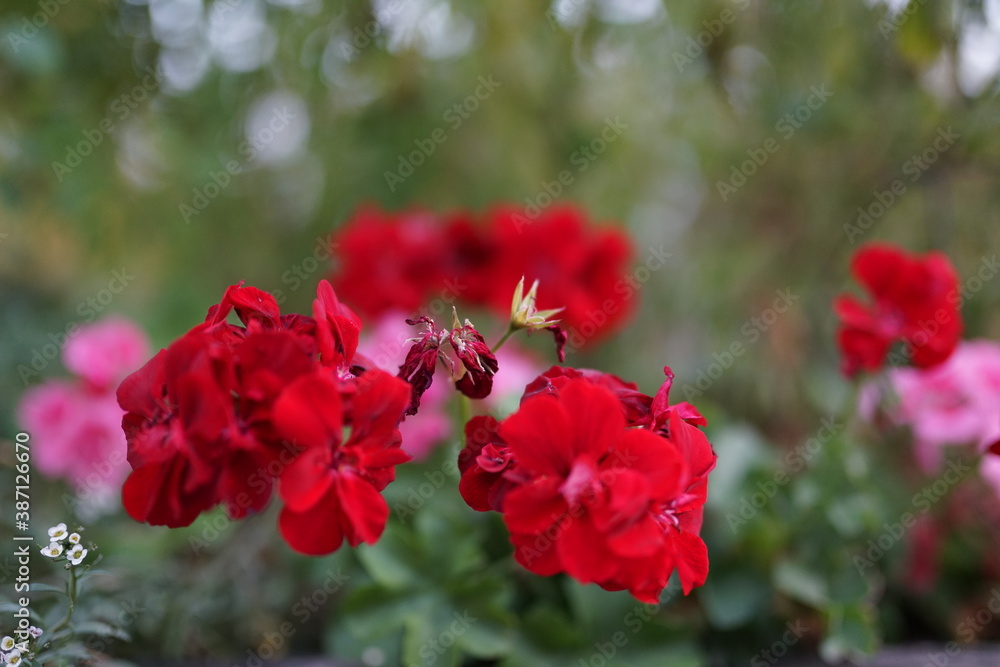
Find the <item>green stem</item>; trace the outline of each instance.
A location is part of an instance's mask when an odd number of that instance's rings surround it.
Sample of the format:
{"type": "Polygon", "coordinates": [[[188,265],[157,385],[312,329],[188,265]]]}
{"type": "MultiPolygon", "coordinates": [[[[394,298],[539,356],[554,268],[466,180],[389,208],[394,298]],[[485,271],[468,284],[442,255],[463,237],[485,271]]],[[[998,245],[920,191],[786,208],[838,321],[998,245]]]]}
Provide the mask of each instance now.
{"type": "Polygon", "coordinates": [[[460,395],[459,410],[459,414],[460,422],[463,426],[468,423],[472,416],[472,406],[471,399],[464,395],[460,395]]]}
{"type": "Polygon", "coordinates": [[[70,578],[67,584],[67,596],[69,599],[69,605],[67,611],[66,616],[48,631],[53,635],[58,631],[70,624],[75,608],[75,604],[77,593],[77,578],[76,568],[71,566],[70,571],[70,578]]]}
{"type": "Polygon", "coordinates": [[[513,326],[509,326],[507,331],[505,333],[491,349],[491,351],[495,354],[502,346],[508,339],[511,335],[517,331],[513,326]]]}

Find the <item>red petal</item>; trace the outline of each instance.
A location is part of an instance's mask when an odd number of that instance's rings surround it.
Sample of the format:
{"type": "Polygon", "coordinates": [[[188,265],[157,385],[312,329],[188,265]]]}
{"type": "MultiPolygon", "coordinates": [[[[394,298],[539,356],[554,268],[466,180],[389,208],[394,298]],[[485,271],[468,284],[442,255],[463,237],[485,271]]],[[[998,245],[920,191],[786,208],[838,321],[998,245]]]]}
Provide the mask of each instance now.
{"type": "Polygon", "coordinates": [[[617,567],[617,556],[607,548],[605,535],[598,531],[588,517],[586,515],[576,518],[568,518],[558,536],[557,543],[559,558],[568,574],[582,583],[591,583],[610,579],[614,574],[617,567]]]}
{"type": "Polygon", "coordinates": [[[298,512],[306,511],[326,496],[333,483],[334,473],[330,468],[330,451],[322,447],[314,447],[303,452],[285,469],[280,479],[280,495],[291,510],[298,512]]]}
{"type": "Polygon", "coordinates": [[[273,413],[273,417],[276,428],[282,437],[302,447],[322,447],[339,444],[342,436],[343,420],[340,394],[335,384],[327,378],[317,375],[302,376],[288,386],[275,401],[273,413]]]}
{"type": "Polygon", "coordinates": [[[574,459],[580,456],[585,456],[596,462],[602,456],[613,448],[623,436],[625,425],[625,418],[618,400],[611,391],[583,380],[575,380],[568,383],[560,392],[560,400],[566,412],[570,416],[573,436],[572,445],[572,455],[574,459]]]}
{"type": "Polygon", "coordinates": [[[709,572],[709,564],[707,548],[701,538],[696,535],[685,532],[679,532],[674,535],[673,541],[677,558],[676,566],[685,596],[692,590],[704,584],[709,572]]]}
{"type": "Polygon", "coordinates": [[[342,544],[344,535],[341,525],[342,520],[341,511],[336,493],[330,493],[306,511],[296,512],[287,507],[283,508],[279,518],[279,530],[289,546],[300,553],[308,555],[325,555],[338,549],[342,544]]]}
{"type": "Polygon", "coordinates": [[[570,439],[572,435],[570,418],[558,399],[549,395],[538,395],[522,404],[519,410],[502,422],[498,430],[500,435],[509,446],[519,464],[531,472],[562,477],[568,473],[574,458],[570,439]]]}
{"type": "Polygon", "coordinates": [[[362,542],[372,544],[376,542],[383,532],[389,513],[389,508],[384,498],[370,483],[358,476],[349,472],[344,472],[336,476],[337,490],[346,521],[345,534],[352,546],[357,546],[362,542]]]}
{"type": "Polygon", "coordinates": [[[503,505],[504,520],[510,533],[542,533],[568,512],[568,506],[559,492],[560,480],[555,478],[539,478],[512,490],[506,495],[503,505]]]}

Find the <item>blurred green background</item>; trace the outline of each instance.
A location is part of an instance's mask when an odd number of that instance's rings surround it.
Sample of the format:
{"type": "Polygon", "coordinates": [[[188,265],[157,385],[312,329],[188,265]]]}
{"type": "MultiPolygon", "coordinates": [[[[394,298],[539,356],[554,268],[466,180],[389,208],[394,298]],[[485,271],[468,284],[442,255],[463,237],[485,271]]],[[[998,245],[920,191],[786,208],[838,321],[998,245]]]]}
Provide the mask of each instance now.
{"type": "MultiPolygon", "coordinates": [[[[821,417],[843,407],[848,388],[837,373],[830,298],[849,284],[848,259],[861,242],[883,238],[915,251],[944,250],[965,280],[1000,246],[1000,102],[1000,3],[993,1],[729,0],[681,3],[652,0],[503,0],[383,0],[325,3],[318,0],[145,0],[113,1],[5,0],[0,11],[0,326],[3,405],[12,407],[26,385],[63,372],[55,360],[25,380],[23,369],[71,324],[116,311],[141,322],[159,348],[188,329],[237,280],[284,294],[283,309],[305,313],[327,265],[308,270],[317,243],[367,201],[394,210],[417,204],[442,213],[458,208],[482,211],[495,202],[535,203],[567,168],[574,178],[559,196],[583,204],[597,220],[616,222],[632,232],[639,262],[660,245],[673,256],[642,288],[639,315],[613,343],[568,360],[571,365],[601,367],[654,391],[666,363],[677,373],[677,399],[737,340],[747,351],[694,401],[722,424],[744,424],[779,446],[791,447],[814,435],[821,417]],[[401,183],[387,176],[439,130],[445,138],[401,183]],[[797,297],[788,311],[762,329],[754,323],[784,289],[797,297]],[[609,120],[623,129],[603,152],[580,160],[580,149],[599,137],[609,120]],[[101,303],[116,271],[126,276],[124,289],[101,303]]],[[[1000,336],[1000,290],[987,282],[962,309],[969,337],[1000,336]]],[[[15,429],[11,408],[0,413],[3,433],[15,429]]]]}
{"type": "MultiPolygon", "coordinates": [[[[652,387],[662,362],[673,364],[682,384],[695,378],[783,288],[802,298],[760,338],[711,394],[735,415],[786,427],[801,410],[810,376],[833,370],[829,297],[846,284],[848,255],[861,241],[888,238],[914,250],[943,249],[966,277],[999,242],[997,168],[1000,161],[996,68],[1000,52],[996,3],[925,1],[902,13],[898,3],[728,0],[724,2],[664,3],[647,0],[570,0],[555,3],[431,1],[321,3],[307,0],[206,3],[195,1],[53,3],[6,1],[0,22],[0,193],[3,353],[6,403],[22,388],[16,370],[49,335],[93,312],[85,306],[123,267],[135,277],[107,308],[139,319],[162,345],[183,331],[234,281],[286,292],[286,309],[303,311],[324,266],[293,292],[287,273],[312,255],[315,244],[364,201],[395,209],[416,204],[443,211],[537,198],[564,168],[575,177],[561,197],[583,203],[598,220],[618,221],[635,235],[639,261],[661,243],[674,257],[644,286],[640,317],[598,363],[652,387]],[[849,240],[845,228],[898,178],[906,192],[861,235],[849,240]],[[439,127],[447,137],[403,183],[387,184],[386,174],[439,127]],[[905,165],[949,126],[958,137],[914,182],[905,165]],[[578,151],[616,117],[626,129],[581,171],[578,151]],[[778,146],[735,193],[718,191],[770,137],[778,146]],[[465,119],[449,110],[480,87],[480,76],[500,83],[465,119]],[[817,106],[813,87],[830,92],[817,106]],[[225,173],[232,160],[241,173],[225,173]]],[[[998,291],[983,290],[965,309],[970,332],[996,335],[998,291]]]]}

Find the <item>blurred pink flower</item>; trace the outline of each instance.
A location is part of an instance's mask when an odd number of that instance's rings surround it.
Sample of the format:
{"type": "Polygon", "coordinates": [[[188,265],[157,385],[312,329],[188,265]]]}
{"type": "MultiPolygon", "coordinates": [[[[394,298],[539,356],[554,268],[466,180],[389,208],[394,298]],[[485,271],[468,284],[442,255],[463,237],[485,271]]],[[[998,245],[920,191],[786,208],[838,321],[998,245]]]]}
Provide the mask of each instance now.
{"type": "Polygon", "coordinates": [[[123,378],[140,367],[149,355],[149,342],[144,332],[132,322],[120,317],[110,317],[97,323],[81,328],[77,334],[69,339],[63,352],[63,363],[69,371],[98,388],[113,390],[123,378]]]}
{"type": "MultiPolygon", "coordinates": [[[[986,340],[961,342],[953,354],[943,364],[927,369],[905,368],[891,369],[885,376],[899,402],[886,407],[887,415],[896,423],[910,427],[914,435],[916,459],[925,471],[934,472],[941,464],[941,448],[946,445],[975,444],[981,451],[1000,438],[1000,344],[986,340]]],[[[869,420],[874,414],[880,392],[877,384],[871,383],[861,391],[859,413],[869,420]]]]}
{"type": "Polygon", "coordinates": [[[149,353],[149,342],[140,328],[123,318],[111,318],[92,325],[82,327],[67,343],[63,351],[63,364],[78,377],[71,380],[49,380],[26,391],[18,407],[18,421],[33,439],[33,463],[43,475],[66,480],[75,486],[80,499],[92,507],[106,507],[114,501],[130,468],[126,459],[126,439],[121,427],[123,412],[116,400],[115,391],[119,382],[143,363],[149,353]]]}
{"type": "MultiPolygon", "coordinates": [[[[419,411],[416,415],[407,416],[399,427],[402,437],[402,448],[418,460],[426,458],[434,448],[455,435],[454,416],[451,406],[452,397],[457,393],[452,382],[448,382],[446,374],[438,374],[431,386],[422,396],[419,411]]],[[[397,374],[410,346],[409,340],[415,335],[414,328],[404,323],[409,315],[400,312],[385,314],[365,329],[367,333],[359,343],[358,353],[372,362],[374,366],[392,374],[397,374]]],[[[518,350],[513,341],[508,341],[497,354],[500,371],[495,375],[492,393],[483,402],[488,410],[508,412],[515,410],[526,385],[541,372],[542,366],[523,351],[518,350]]]]}
{"type": "Polygon", "coordinates": [[[52,380],[27,390],[19,406],[19,422],[32,438],[34,464],[41,473],[49,477],[65,479],[73,484],[82,497],[101,501],[105,495],[117,492],[130,469],[126,460],[126,439],[121,427],[123,412],[119,406],[113,391],[95,392],[77,384],[59,380],[52,380]]]}

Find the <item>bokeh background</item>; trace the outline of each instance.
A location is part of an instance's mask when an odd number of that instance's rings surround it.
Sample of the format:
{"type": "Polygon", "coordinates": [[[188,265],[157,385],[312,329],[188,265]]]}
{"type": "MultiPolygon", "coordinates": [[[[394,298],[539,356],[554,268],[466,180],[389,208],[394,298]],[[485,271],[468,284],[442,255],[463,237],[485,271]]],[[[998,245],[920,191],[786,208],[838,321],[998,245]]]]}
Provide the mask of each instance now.
{"type": "MultiPolygon", "coordinates": [[[[821,418],[844,408],[850,389],[838,374],[830,299],[849,284],[848,257],[863,242],[884,238],[915,251],[944,250],[964,278],[974,275],[1000,244],[1000,102],[1000,1],[720,0],[687,3],[655,0],[464,1],[176,0],[5,0],[0,11],[0,304],[1,432],[15,432],[14,405],[27,386],[63,373],[57,359],[32,367],[33,355],[75,323],[118,312],[142,324],[158,348],[185,332],[237,280],[285,294],[283,309],[305,313],[328,263],[310,263],[315,248],[362,204],[481,212],[498,201],[535,205],[564,169],[573,175],[558,197],[583,205],[595,220],[621,225],[635,238],[637,264],[662,245],[671,258],[641,289],[638,315],[612,342],[570,358],[570,363],[612,371],[653,392],[664,364],[673,366],[681,394],[737,340],[747,351],[692,400],[713,417],[714,441],[745,462],[726,474],[753,487],[752,466],[813,436],[821,418]],[[439,129],[446,139],[400,182],[386,176],[439,129]],[[752,337],[745,326],[771,306],[780,290],[798,297],[787,311],[752,337]],[[621,129],[601,153],[579,158],[610,122],[621,129]],[[124,290],[106,291],[117,273],[126,277],[124,290]],[[481,93],[474,110],[463,100],[481,93]]],[[[206,566],[164,557],[146,576],[175,632],[147,651],[223,655],[251,644],[303,582],[322,580],[323,565],[274,554],[260,525],[245,527],[263,546],[244,535],[206,566]],[[201,613],[198,636],[177,618],[201,613]],[[183,595],[162,584],[173,576],[186,582],[183,595]],[[239,576],[259,584],[239,589],[239,576]]],[[[826,537],[797,533],[786,514],[733,538],[717,501],[715,549],[731,587],[687,603],[684,642],[721,636],[759,648],[790,613],[774,596],[771,566],[797,541],[821,548],[826,537]]],[[[879,625],[891,640],[949,636],[956,600],[987,584],[971,572],[914,619],[887,615],[879,625]]],[[[107,535],[133,563],[186,546],[188,538],[122,522],[107,535]]],[[[1000,289],[988,282],[962,308],[970,337],[1000,337],[1000,289]]],[[[300,650],[321,650],[330,635],[321,629],[300,635],[300,650]]],[[[856,615],[867,629],[874,602],[863,590],[856,615]]],[[[806,586],[794,566],[777,587],[806,586]]],[[[851,617],[853,600],[819,618],[851,617]]],[[[799,497],[790,516],[805,520],[809,505],[799,497]]],[[[856,497],[843,513],[863,511],[856,497]]]]}

